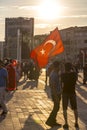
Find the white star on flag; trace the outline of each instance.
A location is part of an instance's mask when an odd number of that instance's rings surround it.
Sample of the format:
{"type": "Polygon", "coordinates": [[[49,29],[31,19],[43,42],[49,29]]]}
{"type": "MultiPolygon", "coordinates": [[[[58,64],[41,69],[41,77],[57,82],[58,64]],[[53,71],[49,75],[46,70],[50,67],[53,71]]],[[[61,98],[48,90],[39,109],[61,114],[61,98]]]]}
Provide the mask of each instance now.
{"type": "Polygon", "coordinates": [[[43,56],[45,54],[45,50],[43,49],[40,51],[43,56]]]}

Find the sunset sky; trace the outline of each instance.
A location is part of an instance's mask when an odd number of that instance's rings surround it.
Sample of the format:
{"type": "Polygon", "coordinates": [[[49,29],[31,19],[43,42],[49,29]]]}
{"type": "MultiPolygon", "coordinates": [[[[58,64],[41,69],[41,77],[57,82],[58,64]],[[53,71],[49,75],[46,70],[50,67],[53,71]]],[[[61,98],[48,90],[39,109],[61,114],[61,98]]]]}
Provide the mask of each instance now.
{"type": "Polygon", "coordinates": [[[31,18],[32,16],[35,20],[34,33],[34,35],[39,34],[44,34],[48,33],[54,29],[55,27],[59,27],[57,28],[61,29],[73,26],[87,26],[87,0],[0,0],[0,40],[4,41],[5,33],[5,18],[18,17],[26,17],[31,18]]]}

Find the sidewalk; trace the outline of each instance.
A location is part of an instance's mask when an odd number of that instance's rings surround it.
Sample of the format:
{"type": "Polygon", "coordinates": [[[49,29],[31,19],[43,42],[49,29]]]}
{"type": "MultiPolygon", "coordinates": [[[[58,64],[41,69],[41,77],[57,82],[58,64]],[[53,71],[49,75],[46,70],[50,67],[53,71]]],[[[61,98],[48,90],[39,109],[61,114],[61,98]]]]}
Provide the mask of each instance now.
{"type": "MultiPolygon", "coordinates": [[[[7,104],[9,111],[6,118],[0,122],[0,130],[64,130],[63,127],[59,128],[57,127],[51,128],[45,124],[45,122],[47,119],[53,107],[53,104],[50,97],[48,97],[48,95],[47,91],[49,92],[48,88],[46,92],[44,89],[44,80],[43,76],[42,76],[39,81],[39,84],[38,88],[35,88],[35,83],[36,82],[27,80],[26,83],[22,78],[18,90],[10,93],[11,94],[7,96],[7,104]]],[[[79,80],[79,82],[77,82],[77,86],[76,88],[78,105],[79,119],[79,130],[87,130],[87,86],[84,86],[81,84],[82,80],[82,75],[80,75],[79,80]]],[[[68,112],[68,114],[69,130],[76,130],[74,126],[74,118],[73,113],[69,107],[68,112]]],[[[62,106],[58,114],[57,121],[63,125],[64,124],[62,106]]]]}

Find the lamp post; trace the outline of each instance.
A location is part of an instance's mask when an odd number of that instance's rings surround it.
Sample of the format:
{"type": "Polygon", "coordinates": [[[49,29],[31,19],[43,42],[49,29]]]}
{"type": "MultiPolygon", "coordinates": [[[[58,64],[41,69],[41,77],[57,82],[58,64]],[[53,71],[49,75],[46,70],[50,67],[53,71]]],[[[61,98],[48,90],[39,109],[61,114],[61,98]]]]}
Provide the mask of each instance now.
{"type": "Polygon", "coordinates": [[[17,32],[17,60],[21,62],[21,44],[20,40],[21,36],[20,29],[18,29],[17,32]]]}

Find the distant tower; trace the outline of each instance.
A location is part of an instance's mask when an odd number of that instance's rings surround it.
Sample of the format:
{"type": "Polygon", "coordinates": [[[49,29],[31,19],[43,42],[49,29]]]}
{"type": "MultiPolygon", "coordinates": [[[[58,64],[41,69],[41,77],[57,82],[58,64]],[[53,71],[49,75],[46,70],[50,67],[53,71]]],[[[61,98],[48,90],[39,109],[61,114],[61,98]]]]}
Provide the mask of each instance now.
{"type": "Polygon", "coordinates": [[[34,29],[34,18],[25,18],[20,17],[16,18],[6,18],[5,21],[5,40],[7,48],[7,53],[6,55],[7,57],[17,59],[17,50],[18,44],[17,46],[18,42],[18,30],[20,30],[20,34],[19,41],[21,45],[21,59],[28,59],[29,57],[29,53],[33,46],[34,29]]]}

